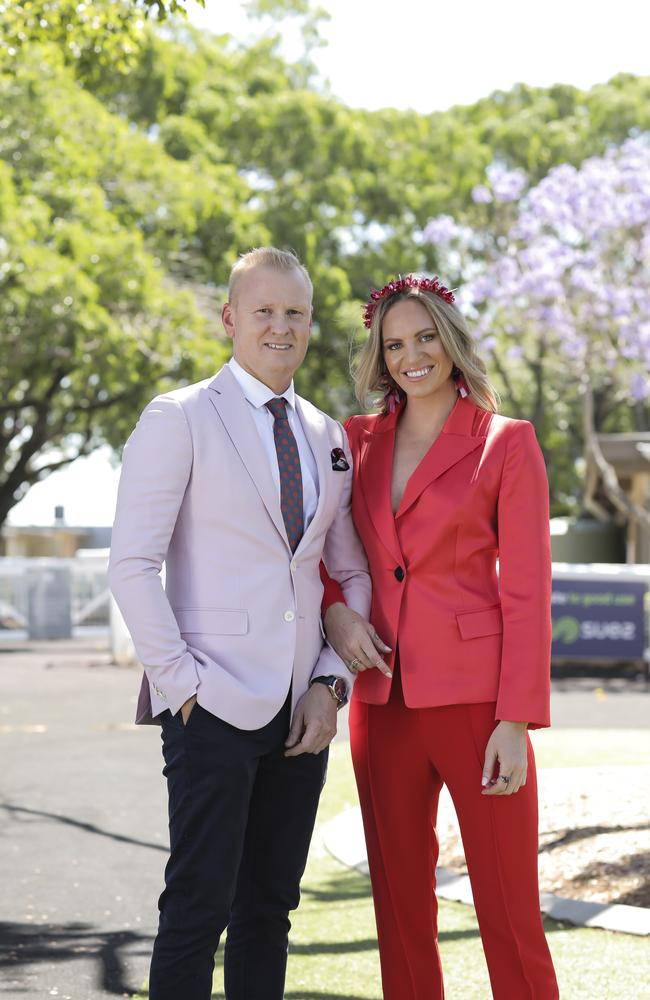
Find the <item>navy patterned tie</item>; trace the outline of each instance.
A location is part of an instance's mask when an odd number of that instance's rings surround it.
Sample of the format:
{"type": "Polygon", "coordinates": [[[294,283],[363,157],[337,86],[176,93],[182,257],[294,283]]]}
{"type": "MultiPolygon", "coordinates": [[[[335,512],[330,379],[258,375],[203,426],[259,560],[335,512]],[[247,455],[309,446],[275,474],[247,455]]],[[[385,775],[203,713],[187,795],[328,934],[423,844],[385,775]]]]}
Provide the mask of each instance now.
{"type": "Polygon", "coordinates": [[[289,423],[286,410],[286,400],[282,397],[276,397],[265,404],[274,417],[273,429],[280,479],[280,491],[281,509],[291,550],[294,552],[304,532],[302,478],[299,454],[297,444],[289,423]]]}

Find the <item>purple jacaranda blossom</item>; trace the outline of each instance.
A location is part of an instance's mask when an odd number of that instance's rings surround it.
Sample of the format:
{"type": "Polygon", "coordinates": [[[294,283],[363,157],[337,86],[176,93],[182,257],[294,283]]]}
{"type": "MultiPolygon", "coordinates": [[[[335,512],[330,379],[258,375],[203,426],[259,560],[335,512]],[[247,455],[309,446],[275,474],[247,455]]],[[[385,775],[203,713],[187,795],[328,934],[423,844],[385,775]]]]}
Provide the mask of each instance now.
{"type": "Polygon", "coordinates": [[[569,278],[571,288],[591,294],[598,294],[600,288],[602,287],[597,273],[594,269],[588,268],[579,265],[572,268],[569,278]]]}
{"type": "Polygon", "coordinates": [[[633,361],[637,360],[639,356],[639,351],[638,346],[634,340],[628,336],[625,335],[625,331],[620,331],[617,340],[616,349],[619,356],[633,361]]]}
{"type": "Polygon", "coordinates": [[[486,185],[476,185],[472,190],[471,194],[473,201],[477,204],[490,204],[493,200],[492,193],[486,185]]]}
{"type": "Polygon", "coordinates": [[[495,201],[503,203],[512,202],[518,200],[528,185],[528,179],[526,173],[520,169],[509,170],[500,165],[494,164],[487,171],[495,201]]]}
{"type": "Polygon", "coordinates": [[[520,268],[518,261],[513,255],[507,255],[499,258],[496,263],[495,271],[495,275],[498,281],[501,296],[507,295],[509,291],[515,291],[521,275],[520,268]]]}
{"type": "Polygon", "coordinates": [[[492,336],[486,336],[480,340],[479,345],[480,349],[484,354],[493,352],[497,344],[496,337],[492,336]]]}
{"type": "Polygon", "coordinates": [[[644,374],[635,372],[630,376],[629,387],[630,393],[633,399],[642,402],[650,398],[650,376],[646,373],[644,374]]]}
{"type": "MultiPolygon", "coordinates": [[[[538,184],[528,190],[525,175],[494,163],[486,172],[486,182],[475,187],[471,196],[476,204],[494,204],[488,221],[463,238],[463,253],[447,260],[455,282],[463,287],[463,300],[473,306],[472,320],[482,346],[498,355],[505,368],[515,370],[533,362],[539,345],[550,377],[561,382],[566,392],[577,392],[586,372],[595,386],[622,388],[647,382],[650,363],[650,136],[631,139],[577,165],[563,164],[552,169],[538,184]],[[521,331],[521,354],[513,350],[512,330],[521,331]]],[[[445,260],[438,265],[446,275],[445,260]]]]}
{"type": "Polygon", "coordinates": [[[492,277],[487,275],[479,275],[475,280],[470,283],[468,287],[471,298],[471,302],[475,305],[479,305],[489,299],[494,290],[494,282],[492,277]]]}
{"type": "Polygon", "coordinates": [[[636,345],[638,349],[639,358],[641,365],[646,377],[650,378],[650,322],[641,323],[636,329],[635,334],[636,345]]]}
{"type": "Polygon", "coordinates": [[[451,216],[443,214],[438,216],[430,221],[424,229],[423,237],[425,241],[435,246],[446,247],[460,236],[460,228],[451,216]]]}
{"type": "Polygon", "coordinates": [[[517,288],[518,295],[524,295],[532,298],[556,300],[562,296],[563,292],[563,287],[562,282],[550,274],[546,273],[541,270],[529,270],[522,274],[518,290],[517,288]]]}

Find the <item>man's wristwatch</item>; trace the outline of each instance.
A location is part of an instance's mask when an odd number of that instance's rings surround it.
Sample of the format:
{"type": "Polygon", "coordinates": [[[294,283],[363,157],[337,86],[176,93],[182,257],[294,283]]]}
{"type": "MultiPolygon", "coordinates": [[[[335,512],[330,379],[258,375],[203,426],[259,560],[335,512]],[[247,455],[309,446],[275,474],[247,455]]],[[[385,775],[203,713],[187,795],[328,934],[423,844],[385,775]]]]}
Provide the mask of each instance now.
{"type": "Polygon", "coordinates": [[[318,683],[323,684],[326,686],[337,706],[337,710],[347,703],[348,697],[347,687],[345,682],[340,678],[334,675],[314,677],[309,684],[318,683]]]}

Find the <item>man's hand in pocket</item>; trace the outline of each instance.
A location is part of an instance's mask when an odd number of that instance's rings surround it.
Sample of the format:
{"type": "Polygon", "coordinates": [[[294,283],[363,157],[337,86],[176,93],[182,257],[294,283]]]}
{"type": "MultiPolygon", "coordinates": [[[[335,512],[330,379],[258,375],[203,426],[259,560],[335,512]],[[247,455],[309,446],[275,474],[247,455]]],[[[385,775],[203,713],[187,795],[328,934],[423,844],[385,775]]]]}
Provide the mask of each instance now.
{"type": "Polygon", "coordinates": [[[196,695],[194,695],[185,702],[181,708],[181,713],[183,724],[187,725],[190,715],[197,701],[196,695]]]}

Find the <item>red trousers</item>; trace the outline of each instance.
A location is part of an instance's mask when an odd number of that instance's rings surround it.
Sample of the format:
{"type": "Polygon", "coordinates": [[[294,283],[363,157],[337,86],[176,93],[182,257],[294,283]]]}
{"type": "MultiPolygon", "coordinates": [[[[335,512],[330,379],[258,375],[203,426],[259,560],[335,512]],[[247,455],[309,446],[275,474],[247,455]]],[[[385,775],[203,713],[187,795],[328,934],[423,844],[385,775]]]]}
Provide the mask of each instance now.
{"type": "Polygon", "coordinates": [[[384,1000],[443,1000],[444,991],[437,937],[437,903],[434,891],[438,844],[435,826],[439,794],[443,783],[448,786],[458,817],[493,996],[497,1000],[558,1000],[559,991],[540,916],[537,859],[537,790],[533,752],[529,740],[527,784],[514,795],[503,797],[481,796],[481,780],[485,748],[495,725],[493,702],[409,710],[404,704],[398,675],[394,678],[390,701],[382,706],[366,705],[353,697],[350,713],[351,747],[365,830],[378,933],[384,1000]]]}

